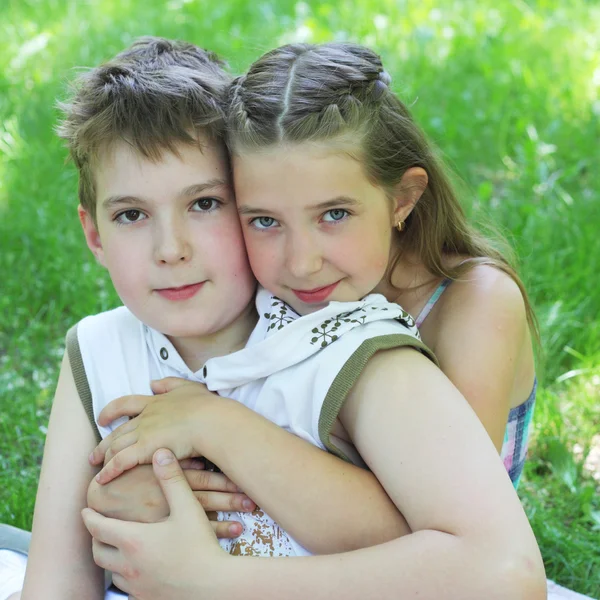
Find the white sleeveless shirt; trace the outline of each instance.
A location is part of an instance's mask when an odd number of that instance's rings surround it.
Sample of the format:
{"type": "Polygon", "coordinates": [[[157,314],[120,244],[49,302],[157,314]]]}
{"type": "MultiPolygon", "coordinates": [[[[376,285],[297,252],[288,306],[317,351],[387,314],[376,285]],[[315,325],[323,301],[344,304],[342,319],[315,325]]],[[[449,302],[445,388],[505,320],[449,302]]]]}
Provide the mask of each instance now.
{"type": "MultiPolygon", "coordinates": [[[[434,358],[421,341],[412,317],[396,304],[388,303],[383,296],[374,294],[353,303],[332,302],[320,311],[301,317],[288,306],[262,288],[255,297],[259,320],[244,349],[226,356],[209,359],[196,373],[189,369],[167,337],[143,324],[125,307],[84,318],[77,326],[77,339],[90,392],[95,420],[103,407],[118,397],[134,394],[152,394],[149,381],[166,377],[179,377],[205,384],[212,391],[236,400],[283,428],[316,446],[357,464],[363,463],[355,449],[332,435],[332,430],[345,398],[370,357],[379,350],[394,347],[411,346],[434,358]]],[[[222,513],[219,520],[239,520],[244,526],[244,534],[233,540],[220,540],[222,547],[233,554],[261,556],[289,556],[310,554],[258,508],[254,513],[222,513]]],[[[97,427],[103,438],[124,421],[119,420],[106,427],[97,427]]]]}

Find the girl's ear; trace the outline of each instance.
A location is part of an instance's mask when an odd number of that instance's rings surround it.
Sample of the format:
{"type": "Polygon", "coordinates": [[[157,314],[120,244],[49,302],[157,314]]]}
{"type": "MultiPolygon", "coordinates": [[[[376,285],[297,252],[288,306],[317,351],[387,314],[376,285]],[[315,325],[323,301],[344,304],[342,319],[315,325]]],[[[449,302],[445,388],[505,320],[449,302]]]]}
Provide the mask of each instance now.
{"type": "Polygon", "coordinates": [[[81,222],[87,245],[97,260],[102,266],[106,267],[103,249],[99,233],[96,225],[90,213],[80,205],[78,207],[78,213],[80,221],[81,222]]]}
{"type": "Polygon", "coordinates": [[[426,189],[428,182],[428,176],[426,171],[420,167],[410,167],[404,174],[394,190],[394,198],[393,225],[396,226],[399,222],[404,222],[412,211],[426,189]]]}

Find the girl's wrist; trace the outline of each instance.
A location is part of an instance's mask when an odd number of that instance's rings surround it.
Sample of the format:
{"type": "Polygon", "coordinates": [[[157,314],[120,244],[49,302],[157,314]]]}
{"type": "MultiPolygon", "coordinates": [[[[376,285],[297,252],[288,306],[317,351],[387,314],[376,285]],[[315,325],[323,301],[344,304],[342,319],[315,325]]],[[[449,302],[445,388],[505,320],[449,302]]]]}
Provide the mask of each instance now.
{"type": "Polygon", "coordinates": [[[226,457],[229,445],[223,442],[234,436],[241,426],[249,410],[238,402],[227,397],[218,397],[210,408],[202,407],[199,420],[191,418],[190,423],[194,440],[194,449],[197,454],[204,456],[219,466],[226,457]]]}

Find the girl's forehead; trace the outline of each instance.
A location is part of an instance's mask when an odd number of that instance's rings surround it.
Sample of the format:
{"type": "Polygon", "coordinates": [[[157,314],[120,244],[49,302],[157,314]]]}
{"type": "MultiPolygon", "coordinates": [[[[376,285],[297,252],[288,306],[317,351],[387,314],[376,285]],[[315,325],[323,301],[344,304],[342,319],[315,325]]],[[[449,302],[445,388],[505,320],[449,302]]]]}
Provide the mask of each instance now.
{"type": "Polygon", "coordinates": [[[262,147],[236,148],[232,153],[233,163],[248,160],[268,160],[275,156],[292,156],[296,158],[325,159],[337,156],[344,156],[360,162],[362,161],[362,154],[360,139],[356,134],[348,133],[347,135],[321,140],[293,141],[285,140],[262,147]]]}
{"type": "Polygon", "coordinates": [[[272,148],[267,152],[251,152],[236,156],[233,162],[234,179],[237,186],[251,185],[263,187],[280,185],[310,187],[315,185],[324,187],[356,185],[366,178],[361,162],[346,153],[328,150],[323,148],[305,145],[297,145],[276,148],[272,148]]]}
{"type": "Polygon", "coordinates": [[[373,183],[367,176],[361,162],[349,154],[320,145],[304,144],[288,144],[269,148],[268,152],[249,152],[237,155],[233,163],[234,186],[240,214],[254,214],[262,210],[279,211],[282,207],[313,210],[344,206],[351,204],[356,208],[388,197],[381,187],[373,183]]]}
{"type": "Polygon", "coordinates": [[[355,185],[367,179],[366,171],[358,150],[333,146],[320,142],[305,142],[296,144],[284,143],[255,151],[248,151],[234,155],[232,162],[232,169],[236,186],[253,185],[260,181],[261,185],[273,185],[278,179],[283,183],[298,185],[297,177],[303,178],[303,186],[323,185],[329,188],[330,184],[344,182],[355,185]]]}

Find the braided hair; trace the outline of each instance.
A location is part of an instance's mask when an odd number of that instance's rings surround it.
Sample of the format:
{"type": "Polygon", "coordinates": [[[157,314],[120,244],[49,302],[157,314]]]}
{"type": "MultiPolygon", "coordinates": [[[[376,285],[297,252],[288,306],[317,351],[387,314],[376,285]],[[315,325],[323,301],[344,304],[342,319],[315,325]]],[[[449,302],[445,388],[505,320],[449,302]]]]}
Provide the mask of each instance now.
{"type": "Polygon", "coordinates": [[[229,138],[233,147],[271,144],[286,141],[293,142],[328,139],[351,129],[360,129],[363,118],[376,109],[382,97],[389,92],[390,76],[383,68],[380,58],[367,48],[350,44],[326,44],[319,46],[304,44],[292,44],[270,51],[254,64],[246,74],[237,78],[230,87],[228,99],[228,122],[229,138]]]}

